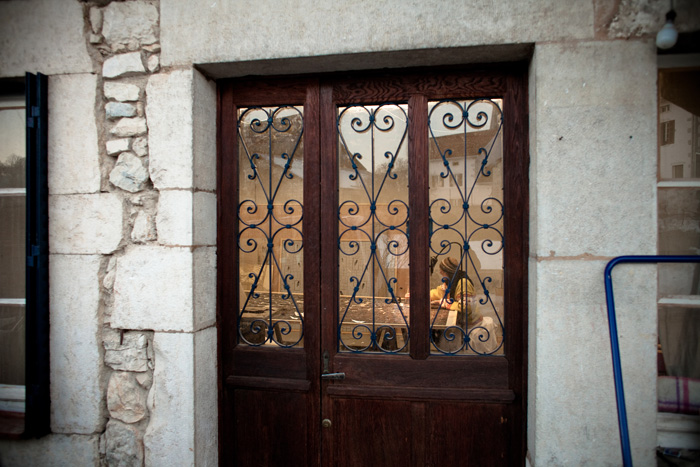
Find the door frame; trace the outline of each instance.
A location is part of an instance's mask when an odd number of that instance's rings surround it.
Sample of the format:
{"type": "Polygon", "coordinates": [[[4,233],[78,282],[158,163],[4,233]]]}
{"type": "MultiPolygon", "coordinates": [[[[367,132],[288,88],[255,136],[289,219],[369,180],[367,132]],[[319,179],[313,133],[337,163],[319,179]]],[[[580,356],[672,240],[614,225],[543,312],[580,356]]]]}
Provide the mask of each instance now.
{"type": "MultiPolygon", "coordinates": [[[[505,259],[510,277],[506,282],[505,294],[512,303],[520,303],[519,313],[506,313],[507,329],[520,329],[520,335],[508,334],[509,359],[496,362],[478,357],[449,357],[455,370],[467,364],[472,370],[485,375],[493,367],[506,365],[507,381],[494,382],[514,389],[510,394],[494,392],[493,388],[470,388],[435,392],[434,397],[458,401],[466,398],[487,403],[511,397],[516,419],[511,422],[511,439],[518,440],[519,449],[509,464],[524,462],[526,449],[527,369],[527,268],[529,203],[528,190],[527,63],[493,66],[439,67],[388,71],[305,76],[250,78],[234,80],[235,86],[219,84],[217,185],[218,197],[218,259],[234,257],[234,261],[217,261],[217,313],[219,376],[219,450],[222,464],[230,457],[224,440],[231,438],[233,427],[227,425],[226,420],[231,401],[226,399],[225,379],[234,366],[225,350],[235,346],[236,334],[225,329],[236,329],[235,314],[224,310],[237,309],[237,294],[227,292],[227,278],[238,277],[236,241],[222,242],[223,237],[236,238],[238,234],[238,222],[232,210],[224,208],[238,198],[237,183],[238,175],[236,158],[226,156],[237,152],[233,139],[222,128],[235,128],[235,115],[222,111],[235,93],[237,102],[245,102],[247,91],[256,86],[255,96],[260,96],[259,86],[284,81],[285,91],[284,96],[270,87],[265,102],[256,97],[256,105],[277,105],[292,92],[296,94],[305,92],[305,101],[315,103],[308,109],[318,109],[321,118],[332,114],[332,89],[327,85],[316,86],[317,92],[301,91],[301,87],[310,80],[327,82],[344,81],[349,77],[400,80],[406,76],[422,76],[429,85],[431,75],[449,73],[473,76],[486,86],[504,79],[498,86],[506,86],[505,103],[508,109],[504,146],[514,153],[510,162],[519,166],[504,173],[504,188],[517,202],[515,206],[508,203],[505,230],[509,258],[519,258],[515,261],[505,259]]],[[[332,319],[337,328],[337,314],[330,304],[337,303],[337,282],[334,287],[325,287],[319,295],[305,297],[305,309],[317,311],[307,314],[307,326],[317,326],[323,335],[305,334],[306,369],[310,394],[321,394],[321,369],[322,341],[333,341],[334,326],[320,327],[321,314],[332,319]]],[[[322,183],[320,200],[306,200],[304,208],[305,249],[319,249],[308,253],[324,258],[337,257],[337,226],[332,226],[329,236],[321,240],[321,220],[323,212],[337,211],[337,187],[322,183]]],[[[304,189],[318,187],[325,173],[336,168],[321,158],[321,149],[335,146],[336,133],[322,130],[336,125],[331,121],[320,121],[319,125],[305,125],[305,141],[320,141],[319,146],[305,144],[305,160],[310,153],[317,164],[305,164],[304,189]]],[[[427,255],[429,238],[421,238],[411,232],[411,292],[418,298],[429,291],[427,255]]],[[[331,449],[328,438],[320,433],[321,407],[317,406],[307,413],[308,427],[319,426],[309,440],[310,446],[317,446],[319,454],[314,465],[322,465],[321,452],[331,449]]],[[[428,188],[428,174],[413,165],[409,170],[412,177],[410,199],[413,205],[426,204],[422,209],[427,213],[427,197],[420,194],[428,188]]],[[[319,268],[305,261],[305,283],[319,284],[321,277],[335,277],[337,269],[337,261],[323,261],[319,268]]],[[[390,358],[409,358],[414,364],[429,366],[430,343],[426,340],[424,345],[412,345],[410,357],[394,355],[390,358]]],[[[428,136],[409,130],[409,144],[427,149],[428,136]]],[[[422,97],[407,96],[409,107],[423,104],[422,97]]],[[[363,356],[377,363],[376,369],[382,372],[382,356],[363,356]]],[[[336,364],[335,349],[331,351],[331,366],[336,372],[345,368],[336,364]]],[[[398,393],[387,391],[387,395],[405,397],[398,393]]],[[[319,115],[306,114],[318,121],[319,115]]]]}

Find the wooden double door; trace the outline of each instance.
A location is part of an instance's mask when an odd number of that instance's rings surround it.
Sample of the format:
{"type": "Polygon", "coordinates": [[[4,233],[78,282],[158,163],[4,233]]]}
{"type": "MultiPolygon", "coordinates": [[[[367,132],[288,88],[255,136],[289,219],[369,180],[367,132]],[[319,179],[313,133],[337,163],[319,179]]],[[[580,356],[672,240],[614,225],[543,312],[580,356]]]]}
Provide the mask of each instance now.
{"type": "Polygon", "coordinates": [[[247,466],[402,466],[523,465],[525,455],[527,191],[527,122],[525,66],[515,64],[505,67],[438,68],[336,75],[246,78],[219,82],[218,247],[219,410],[220,464],[247,466]]]}

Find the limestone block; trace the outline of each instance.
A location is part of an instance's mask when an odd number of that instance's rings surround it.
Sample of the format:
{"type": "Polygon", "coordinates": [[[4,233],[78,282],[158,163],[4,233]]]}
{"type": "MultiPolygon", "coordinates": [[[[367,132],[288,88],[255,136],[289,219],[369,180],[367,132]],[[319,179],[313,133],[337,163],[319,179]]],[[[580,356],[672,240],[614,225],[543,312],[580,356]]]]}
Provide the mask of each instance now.
{"type": "Polygon", "coordinates": [[[142,136],[134,139],[133,146],[133,150],[138,156],[142,157],[148,155],[148,140],[146,136],[142,136]]]}
{"type": "Polygon", "coordinates": [[[216,86],[214,82],[205,78],[202,74],[194,70],[194,128],[193,143],[195,159],[194,168],[194,178],[195,188],[210,191],[216,190],[216,172],[217,146],[216,139],[217,117],[216,111],[217,105],[217,95],[216,86]]]}
{"type": "Polygon", "coordinates": [[[144,73],[146,70],[142,61],[140,52],[131,52],[129,53],[119,54],[105,60],[102,72],[104,78],[114,78],[129,74],[144,73]]]}
{"type": "Polygon", "coordinates": [[[157,236],[154,220],[152,216],[144,211],[140,211],[135,218],[131,234],[132,240],[137,243],[143,243],[156,240],[157,236]]]}
{"type": "MultiPolygon", "coordinates": [[[[537,306],[531,313],[535,315],[535,334],[530,333],[531,351],[537,358],[529,364],[530,386],[536,405],[529,409],[528,429],[532,438],[528,442],[534,445],[538,463],[557,465],[608,465],[612,458],[619,462],[620,451],[603,280],[605,261],[565,260],[540,260],[531,270],[537,306]]],[[[615,297],[631,441],[635,463],[653,465],[656,442],[655,420],[656,414],[656,275],[654,266],[619,267],[614,273],[615,297]]]]}
{"type": "Polygon", "coordinates": [[[140,93],[140,88],[135,85],[126,83],[108,82],[110,81],[104,83],[104,93],[106,98],[122,102],[133,101],[138,101],[140,93]]]}
{"type": "Polygon", "coordinates": [[[50,91],[49,96],[49,167],[48,172],[50,193],[59,194],[86,193],[95,193],[100,191],[100,177],[99,154],[95,116],[96,89],[97,83],[95,75],[89,74],[51,76],[49,80],[50,91]]]}
{"type": "Polygon", "coordinates": [[[132,117],[136,115],[136,107],[131,104],[119,102],[108,102],[105,107],[106,117],[109,119],[113,119],[123,117],[132,117]]]}
{"type": "Polygon", "coordinates": [[[110,140],[106,142],[106,149],[108,155],[117,155],[122,152],[129,150],[129,146],[131,139],[129,138],[119,138],[121,139],[110,140]]]}
{"type": "Polygon", "coordinates": [[[217,211],[216,196],[214,193],[202,192],[194,192],[194,244],[199,245],[215,245],[217,236],[217,211]]]}
{"type": "Polygon", "coordinates": [[[201,329],[213,325],[216,321],[216,247],[199,247],[194,250],[194,292],[195,314],[195,329],[201,329]]]}
{"type": "MultiPolygon", "coordinates": [[[[453,47],[550,41],[567,38],[572,40],[592,38],[594,31],[594,2],[550,0],[528,1],[513,0],[486,3],[449,1],[441,2],[438,8],[434,2],[418,2],[408,5],[402,0],[352,2],[344,0],[320,7],[312,0],[281,4],[269,1],[260,2],[258,8],[237,9],[226,3],[219,2],[200,9],[193,16],[190,3],[186,0],[167,0],[161,7],[161,43],[163,52],[161,60],[163,66],[248,60],[258,60],[287,57],[302,57],[382,51],[421,49],[448,49],[453,47]],[[235,37],[236,31],[265,30],[272,23],[277,31],[295,31],[292,35],[283,33],[270,35],[262,39],[257,36],[246,37],[234,43],[218,40],[222,37],[235,37]],[[186,28],[191,34],[181,34],[186,28]]],[[[364,68],[382,66],[380,58],[370,64],[367,57],[363,57],[364,68]]],[[[342,60],[336,67],[344,66],[347,60],[342,60]]]]}
{"type": "Polygon", "coordinates": [[[152,44],[158,40],[158,12],[155,6],[149,3],[140,1],[132,1],[130,2],[113,2],[103,9],[104,13],[104,18],[102,32],[107,42],[111,44],[127,44],[132,41],[136,41],[140,44],[152,44]]]}
{"type": "Polygon", "coordinates": [[[655,91],[656,64],[653,49],[645,42],[610,41],[562,45],[556,44],[538,46],[535,55],[535,148],[531,161],[532,198],[537,200],[531,242],[538,256],[614,256],[624,254],[653,254],[656,250],[656,118],[655,91]]]}
{"type": "Polygon", "coordinates": [[[84,466],[99,466],[99,435],[78,435],[50,434],[41,438],[18,441],[14,440],[0,440],[0,463],[4,466],[40,466],[45,467],[84,466]]]}
{"type": "Polygon", "coordinates": [[[193,278],[192,253],[189,248],[168,247],[139,245],[127,248],[123,256],[118,258],[114,288],[114,305],[111,318],[111,327],[125,329],[150,329],[160,331],[188,331],[193,329],[193,278]]]}
{"type": "Polygon", "coordinates": [[[148,97],[146,113],[149,124],[149,168],[155,189],[180,188],[193,188],[193,157],[192,70],[177,70],[171,72],[152,75],[149,79],[146,90],[148,97]]]}
{"type": "Polygon", "coordinates": [[[109,179],[112,184],[124,190],[134,193],[143,190],[147,185],[149,174],[141,159],[131,152],[123,152],[120,155],[115,166],[111,172],[109,179]]]}
{"type": "Polygon", "coordinates": [[[123,467],[143,465],[144,453],[142,436],[137,428],[120,422],[116,420],[110,420],[107,424],[106,430],[104,435],[105,439],[105,459],[106,465],[123,467]]]}
{"type": "Polygon", "coordinates": [[[196,465],[213,466],[218,465],[218,412],[216,384],[217,380],[217,359],[213,358],[216,354],[216,346],[217,338],[216,327],[212,326],[196,333],[194,337],[195,379],[195,450],[196,465]]]}
{"type": "Polygon", "coordinates": [[[123,333],[123,338],[120,336],[112,336],[104,341],[105,354],[104,358],[105,364],[116,370],[135,372],[146,372],[148,369],[148,358],[147,353],[148,341],[147,337],[143,333],[133,332],[123,333]]]}
{"type": "Polygon", "coordinates": [[[118,137],[137,136],[146,133],[147,129],[146,119],[139,117],[135,117],[133,118],[124,118],[120,119],[110,132],[114,135],[118,137]]]}
{"type": "Polygon", "coordinates": [[[134,423],[140,421],[147,415],[146,400],[146,393],[136,380],[134,373],[117,371],[112,374],[109,381],[107,391],[107,406],[111,417],[126,423],[134,423]]]}
{"type": "Polygon", "coordinates": [[[53,195],[49,197],[49,212],[50,220],[49,245],[51,253],[82,254],[108,254],[117,249],[122,238],[123,222],[122,202],[118,195],[110,193],[88,195],[53,195]]]}
{"type": "Polygon", "coordinates": [[[70,0],[26,0],[12,2],[4,1],[0,2],[0,18],[2,18],[0,29],[0,77],[21,77],[28,71],[39,71],[47,75],[54,75],[70,73],[92,73],[93,67],[84,38],[84,17],[81,3],[70,0]],[[31,31],[41,31],[41,34],[32,34],[31,31]]]}
{"type": "Polygon", "coordinates": [[[181,246],[193,244],[193,194],[191,191],[173,190],[161,190],[158,205],[158,212],[156,218],[156,227],[158,234],[158,243],[165,245],[179,245],[181,246]]]}
{"type": "MultiPolygon", "coordinates": [[[[195,356],[194,335],[189,333],[167,333],[155,332],[153,340],[156,364],[149,399],[150,420],[144,438],[146,465],[160,466],[183,465],[195,465],[195,448],[199,448],[195,443],[195,383],[194,362],[195,356]]],[[[215,360],[215,353],[211,353],[208,358],[215,360]]],[[[216,420],[216,411],[211,416],[211,420],[216,420]]]]}
{"type": "Polygon", "coordinates": [[[88,434],[101,431],[104,421],[101,412],[104,396],[100,383],[103,367],[100,352],[99,283],[98,274],[101,262],[100,256],[90,255],[51,255],[49,265],[51,311],[50,315],[51,395],[51,430],[56,433],[73,433],[88,434]]]}

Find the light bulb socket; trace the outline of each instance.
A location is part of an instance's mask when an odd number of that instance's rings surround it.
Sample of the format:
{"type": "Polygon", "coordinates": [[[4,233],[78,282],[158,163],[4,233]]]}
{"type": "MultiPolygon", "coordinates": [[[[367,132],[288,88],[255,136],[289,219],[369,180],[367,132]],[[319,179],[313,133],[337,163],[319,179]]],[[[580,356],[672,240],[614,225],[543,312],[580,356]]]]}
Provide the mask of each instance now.
{"type": "Polygon", "coordinates": [[[674,22],[677,16],[675,10],[671,9],[666,14],[666,19],[667,23],[669,21],[674,22]]]}

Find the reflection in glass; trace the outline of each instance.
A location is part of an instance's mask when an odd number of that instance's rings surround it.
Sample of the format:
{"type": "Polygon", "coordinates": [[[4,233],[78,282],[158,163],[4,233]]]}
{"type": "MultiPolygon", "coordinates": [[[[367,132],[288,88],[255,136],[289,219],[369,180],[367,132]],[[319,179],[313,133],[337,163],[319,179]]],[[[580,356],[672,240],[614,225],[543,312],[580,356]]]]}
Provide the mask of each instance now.
{"type": "Polygon", "coordinates": [[[0,275],[0,411],[24,412],[25,356],[25,275],[26,253],[25,241],[26,185],[25,126],[25,105],[23,97],[0,96],[0,186],[0,275]]]}
{"type": "Polygon", "coordinates": [[[303,293],[303,111],[301,107],[281,106],[273,107],[240,109],[238,114],[239,170],[239,271],[240,285],[239,342],[251,346],[270,345],[285,347],[303,346],[304,322],[303,293]]]}
{"type": "Polygon", "coordinates": [[[431,352],[439,354],[503,354],[503,209],[503,162],[502,99],[480,99],[476,100],[449,100],[429,102],[429,146],[431,305],[431,352]]]}
{"type": "Polygon", "coordinates": [[[407,104],[340,106],[337,120],[338,136],[339,206],[338,210],[339,232],[339,288],[338,343],[340,351],[397,353],[408,351],[409,335],[408,310],[402,299],[408,291],[409,271],[408,225],[409,221],[408,199],[407,104]]]}

